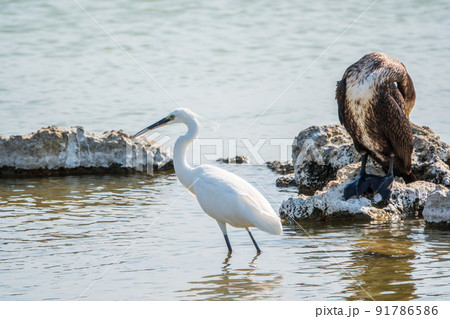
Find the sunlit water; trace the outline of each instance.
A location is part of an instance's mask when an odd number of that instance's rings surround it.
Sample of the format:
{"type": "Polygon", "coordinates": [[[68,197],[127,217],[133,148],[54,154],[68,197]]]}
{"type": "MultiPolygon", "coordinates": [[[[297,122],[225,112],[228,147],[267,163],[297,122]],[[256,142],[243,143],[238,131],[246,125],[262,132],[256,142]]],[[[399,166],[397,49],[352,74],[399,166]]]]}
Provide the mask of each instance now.
{"type": "MultiPolygon", "coordinates": [[[[364,299],[397,300],[449,298],[450,232],[425,229],[423,221],[412,220],[393,224],[358,224],[354,225],[302,224],[303,229],[284,225],[284,233],[280,238],[255,230],[254,234],[264,253],[257,256],[246,230],[230,228],[230,239],[234,249],[232,257],[228,257],[225,243],[216,222],[204,214],[194,198],[186,193],[173,174],[152,176],[93,176],[37,179],[3,180],[0,189],[1,199],[0,238],[0,299],[79,299],[170,300],[321,300],[325,299],[340,300],[364,299]],[[109,265],[117,260],[115,264],[108,270],[109,265]],[[105,272],[102,278],[96,281],[105,272]]],[[[279,206],[279,200],[290,194],[276,189],[273,183],[275,175],[263,167],[227,166],[226,168],[244,177],[265,194],[275,208],[279,206]]]]}
{"type": "MultiPolygon", "coordinates": [[[[283,236],[277,237],[255,230],[254,234],[263,251],[258,257],[245,230],[229,229],[234,255],[228,259],[224,241],[217,224],[203,213],[193,197],[186,193],[173,174],[158,175],[96,176],[0,180],[0,300],[78,299],[165,300],[324,300],[376,299],[380,300],[449,299],[450,232],[425,228],[423,220],[410,220],[398,223],[332,224],[302,224],[303,228],[285,225],[283,236]]],[[[261,152],[265,160],[280,159],[278,147],[269,147],[269,138],[292,138],[301,130],[311,125],[337,123],[337,108],[334,98],[335,81],[340,79],[346,67],[368,52],[383,51],[404,62],[413,79],[417,92],[417,103],[411,115],[412,122],[429,126],[446,141],[450,141],[449,124],[450,74],[447,64],[450,53],[450,3],[446,1],[379,1],[315,63],[311,65],[373,1],[102,1],[82,0],[81,4],[118,40],[179,103],[222,125],[217,133],[203,129],[201,137],[248,138],[254,143],[260,138],[267,139],[261,152]],[[305,75],[254,125],[250,125],[305,70],[305,75]]],[[[1,1],[0,9],[0,135],[25,134],[47,125],[81,125],[94,133],[120,128],[132,133],[164,116],[175,104],[89,18],[73,1],[16,1],[1,1]]],[[[247,179],[264,193],[276,209],[293,192],[274,188],[275,175],[266,168],[246,165],[225,167],[247,179]]],[[[172,137],[183,131],[172,127],[160,131],[172,137]]],[[[238,153],[248,154],[242,143],[238,141],[238,153]]]]}

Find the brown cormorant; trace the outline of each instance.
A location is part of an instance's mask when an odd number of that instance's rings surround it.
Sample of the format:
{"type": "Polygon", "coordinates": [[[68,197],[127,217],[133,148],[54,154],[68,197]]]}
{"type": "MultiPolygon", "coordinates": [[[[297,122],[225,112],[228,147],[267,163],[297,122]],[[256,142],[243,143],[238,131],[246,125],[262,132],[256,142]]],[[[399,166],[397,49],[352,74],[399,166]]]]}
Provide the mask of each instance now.
{"type": "Polygon", "coordinates": [[[412,80],[403,64],[383,53],[375,52],[364,55],[360,60],[348,67],[343,76],[342,80],[337,82],[336,97],[340,122],[344,125],[352,138],[356,149],[362,156],[360,175],[356,180],[345,187],[344,194],[345,201],[354,195],[359,196],[370,187],[374,193],[380,193],[384,201],[390,197],[394,175],[403,177],[406,183],[412,182],[416,180],[411,168],[411,156],[413,149],[413,140],[411,126],[409,120],[409,114],[415,104],[415,92],[412,80]],[[364,171],[369,154],[387,173],[384,177],[368,174],[364,171]]]}

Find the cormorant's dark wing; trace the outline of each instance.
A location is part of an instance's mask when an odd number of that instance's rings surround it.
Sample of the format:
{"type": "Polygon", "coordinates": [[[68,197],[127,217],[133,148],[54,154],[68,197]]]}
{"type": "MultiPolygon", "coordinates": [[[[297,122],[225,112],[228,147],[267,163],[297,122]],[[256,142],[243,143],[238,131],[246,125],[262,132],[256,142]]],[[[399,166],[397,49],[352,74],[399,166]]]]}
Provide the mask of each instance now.
{"type": "Polygon", "coordinates": [[[411,168],[411,156],[413,148],[413,140],[411,126],[407,116],[391,95],[385,93],[380,96],[378,103],[382,104],[383,107],[379,108],[382,113],[377,115],[380,117],[380,124],[394,151],[396,157],[402,161],[405,172],[409,172],[411,168]]]}
{"type": "Polygon", "coordinates": [[[345,105],[346,85],[346,80],[344,77],[342,80],[337,82],[336,93],[335,97],[337,101],[338,107],[338,111],[339,119],[341,124],[344,124],[345,118],[345,105]]]}

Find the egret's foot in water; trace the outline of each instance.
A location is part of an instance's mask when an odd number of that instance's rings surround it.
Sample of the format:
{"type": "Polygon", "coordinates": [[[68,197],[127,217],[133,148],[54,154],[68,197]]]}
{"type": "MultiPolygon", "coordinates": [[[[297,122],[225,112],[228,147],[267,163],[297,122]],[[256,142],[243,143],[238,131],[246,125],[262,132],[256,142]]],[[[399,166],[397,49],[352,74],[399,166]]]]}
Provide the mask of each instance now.
{"type": "Polygon", "coordinates": [[[376,175],[366,174],[361,174],[356,179],[345,187],[344,192],[344,199],[347,200],[353,196],[357,196],[358,197],[362,195],[363,193],[367,191],[370,186],[370,179],[376,175]]]}
{"type": "Polygon", "coordinates": [[[371,186],[374,191],[374,194],[378,193],[381,195],[383,200],[385,201],[389,199],[392,193],[392,185],[394,180],[394,176],[393,173],[389,173],[383,177],[377,175],[377,179],[375,179],[371,180],[371,186]]]}

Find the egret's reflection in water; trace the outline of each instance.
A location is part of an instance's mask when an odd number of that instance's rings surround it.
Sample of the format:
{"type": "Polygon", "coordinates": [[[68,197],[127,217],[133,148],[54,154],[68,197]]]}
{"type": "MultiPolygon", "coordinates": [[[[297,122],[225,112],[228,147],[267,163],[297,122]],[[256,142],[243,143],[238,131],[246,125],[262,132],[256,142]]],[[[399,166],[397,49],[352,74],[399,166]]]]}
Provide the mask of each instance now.
{"type": "Polygon", "coordinates": [[[280,296],[274,295],[272,291],[276,288],[280,286],[283,278],[281,275],[269,272],[263,272],[258,269],[256,262],[260,254],[258,254],[252,259],[247,268],[233,268],[231,264],[232,255],[229,253],[223,262],[220,272],[221,273],[203,276],[202,280],[196,281],[188,282],[192,287],[186,290],[177,291],[186,299],[203,300],[252,300],[263,299],[269,295],[277,300],[280,296]]]}

